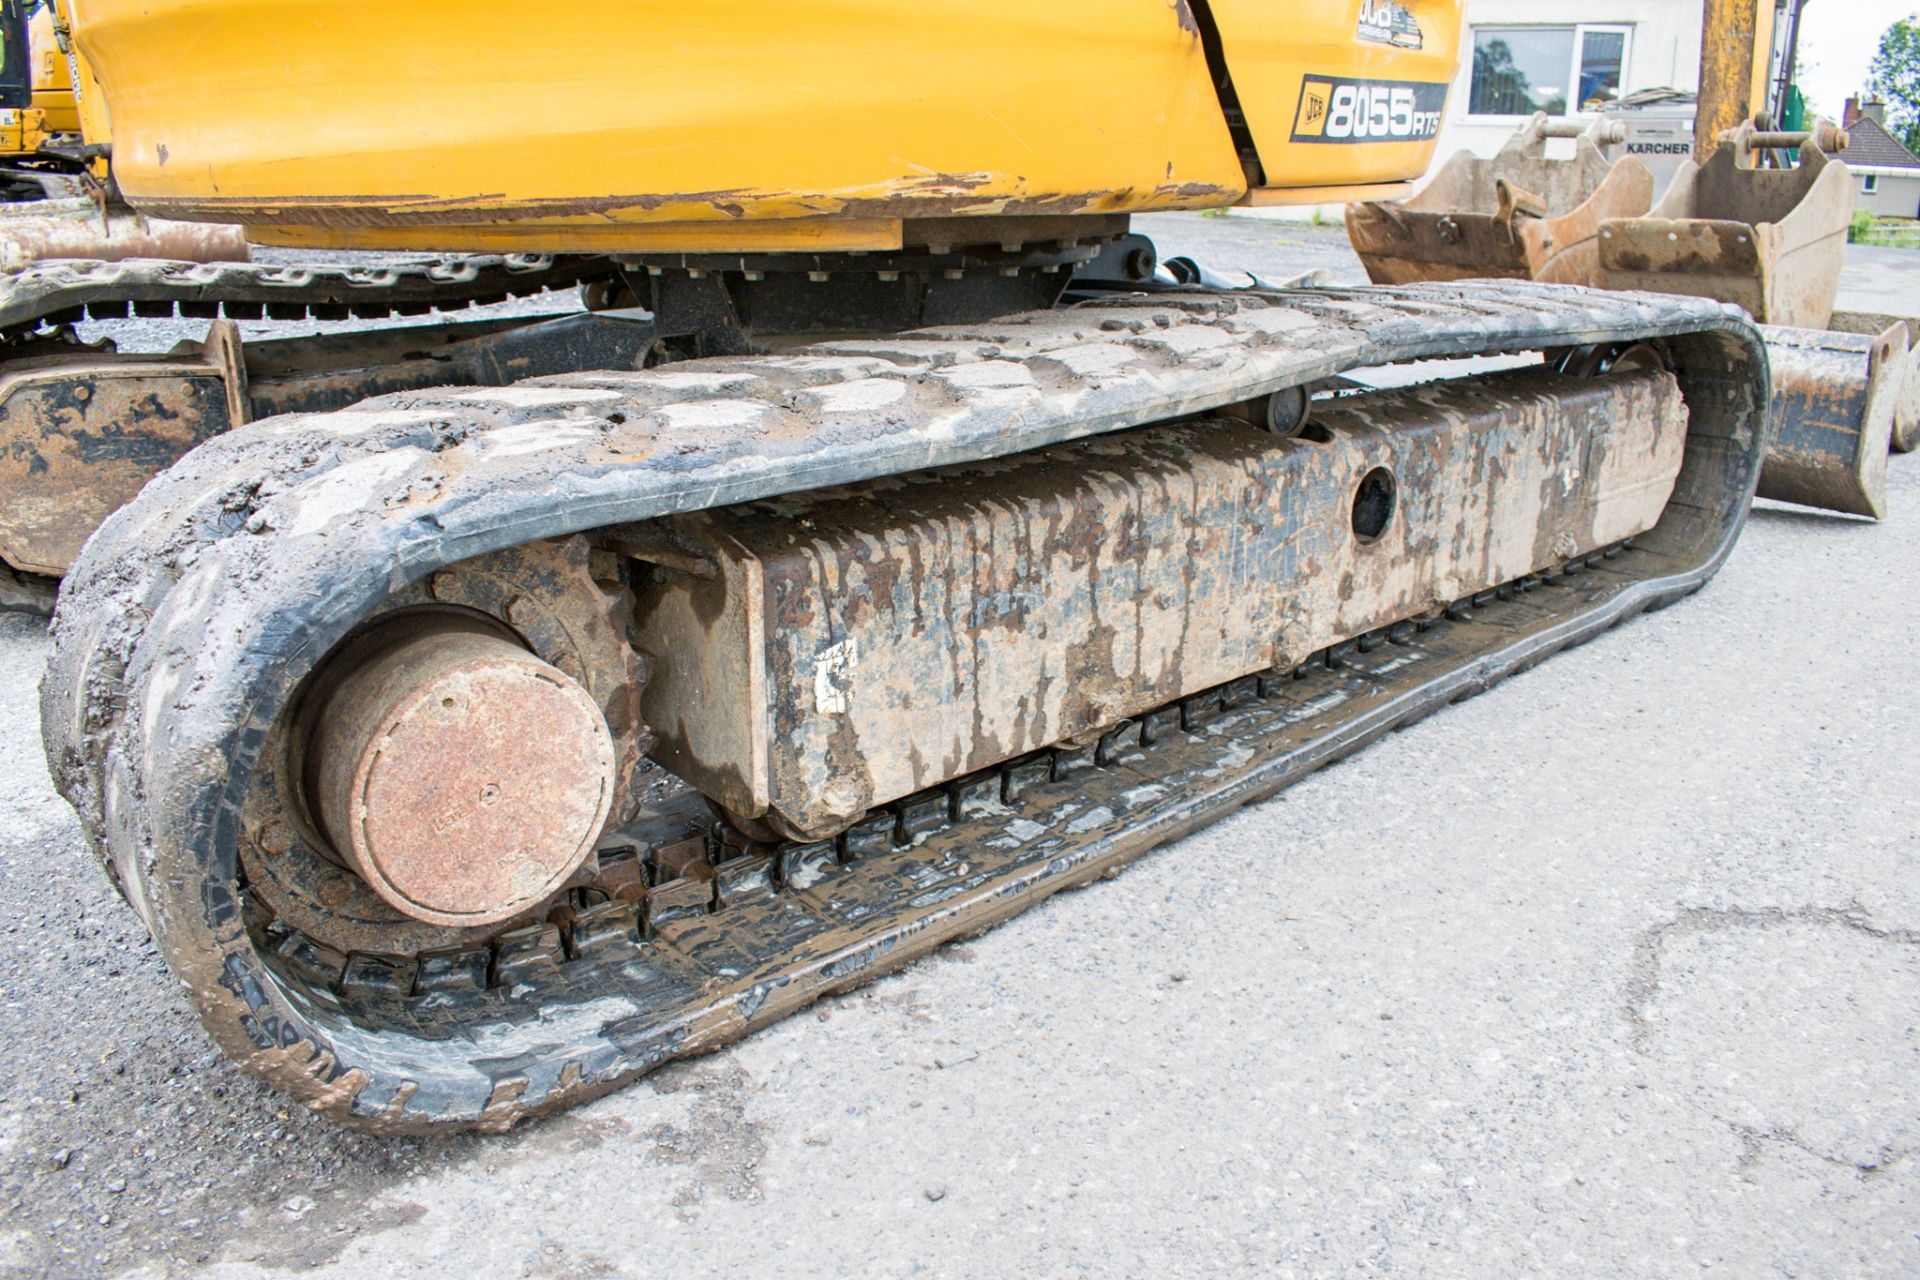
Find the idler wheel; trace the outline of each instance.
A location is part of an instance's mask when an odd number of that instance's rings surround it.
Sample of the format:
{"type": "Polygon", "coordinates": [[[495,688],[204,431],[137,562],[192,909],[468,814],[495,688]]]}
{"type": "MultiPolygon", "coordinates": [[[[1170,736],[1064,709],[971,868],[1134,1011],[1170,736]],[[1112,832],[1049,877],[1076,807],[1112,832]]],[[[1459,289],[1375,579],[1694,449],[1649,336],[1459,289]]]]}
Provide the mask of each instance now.
{"type": "Polygon", "coordinates": [[[601,711],[582,686],[486,622],[456,614],[399,615],[340,654],[341,666],[315,711],[307,756],[310,806],[336,852],[380,897],[408,916],[434,924],[477,925],[509,920],[555,893],[589,855],[608,818],[616,786],[615,747],[601,711]]]}

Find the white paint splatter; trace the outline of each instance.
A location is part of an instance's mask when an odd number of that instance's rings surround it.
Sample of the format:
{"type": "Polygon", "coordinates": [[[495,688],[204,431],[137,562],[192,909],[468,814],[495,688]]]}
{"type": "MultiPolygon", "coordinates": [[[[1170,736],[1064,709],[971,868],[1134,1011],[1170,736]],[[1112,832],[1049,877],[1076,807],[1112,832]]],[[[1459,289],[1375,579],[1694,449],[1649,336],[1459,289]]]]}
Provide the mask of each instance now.
{"type": "Polygon", "coordinates": [[[636,376],[634,380],[639,385],[676,390],[737,390],[761,381],[757,375],[743,372],[685,371],[651,371],[636,376]]]}
{"type": "Polygon", "coordinates": [[[1312,327],[1317,323],[1313,317],[1290,309],[1270,308],[1259,310],[1243,310],[1233,318],[1235,323],[1249,327],[1266,334],[1280,333],[1312,327]]]}
{"type": "Polygon", "coordinates": [[[363,435],[381,429],[419,425],[444,419],[445,414],[423,409],[363,409],[350,408],[324,414],[287,419],[274,428],[278,434],[304,434],[317,423],[330,435],[339,437],[363,435]]]}
{"type": "Polygon", "coordinates": [[[1139,353],[1121,345],[1109,343],[1093,343],[1067,347],[1046,353],[1045,357],[1063,365],[1077,375],[1087,377],[1115,374],[1139,360],[1139,353]]]}
{"type": "Polygon", "coordinates": [[[1005,831],[1017,841],[1023,843],[1029,842],[1046,834],[1048,829],[1043,825],[1024,818],[1016,818],[1007,824],[1005,831]]]}
{"type": "Polygon", "coordinates": [[[600,434],[594,425],[582,423],[578,420],[561,418],[518,424],[488,432],[478,442],[480,450],[488,456],[516,456],[571,445],[595,441],[600,434]]]}
{"type": "Polygon", "coordinates": [[[1165,330],[1151,330],[1133,339],[1136,345],[1161,346],[1176,354],[1189,355],[1241,344],[1242,340],[1234,335],[1214,328],[1195,326],[1183,326],[1165,330]]]}
{"type": "Polygon", "coordinates": [[[693,401],[662,406],[656,411],[670,430],[734,428],[751,424],[767,413],[767,406],[753,401],[729,399],[710,401],[693,401]]]}
{"type": "Polygon", "coordinates": [[[1106,823],[1112,820],[1114,816],[1113,810],[1105,806],[1097,806],[1067,824],[1066,830],[1070,834],[1082,834],[1106,823]]]}
{"type": "Polygon", "coordinates": [[[844,714],[849,708],[851,678],[858,662],[858,642],[852,637],[821,650],[815,661],[814,690],[817,709],[823,714],[844,714]]]}
{"type": "Polygon", "coordinates": [[[454,399],[524,408],[537,408],[603,402],[622,398],[619,392],[603,388],[516,386],[481,388],[447,393],[454,399]]]}
{"type": "Polygon", "coordinates": [[[905,383],[897,379],[871,378],[817,388],[813,393],[822,412],[833,413],[873,411],[898,403],[906,397],[907,389],[905,383]]]}
{"type": "Polygon", "coordinates": [[[405,448],[373,454],[342,465],[288,492],[273,503],[274,523],[293,536],[304,536],[320,532],[349,514],[369,506],[375,492],[386,487],[428,454],[419,448],[405,448]],[[282,513],[291,507],[291,519],[286,519],[282,513]]]}
{"type": "Polygon", "coordinates": [[[1023,363],[1001,360],[991,360],[959,365],[940,371],[935,375],[957,388],[980,389],[1032,386],[1034,381],[1031,369],[1023,363]]]}

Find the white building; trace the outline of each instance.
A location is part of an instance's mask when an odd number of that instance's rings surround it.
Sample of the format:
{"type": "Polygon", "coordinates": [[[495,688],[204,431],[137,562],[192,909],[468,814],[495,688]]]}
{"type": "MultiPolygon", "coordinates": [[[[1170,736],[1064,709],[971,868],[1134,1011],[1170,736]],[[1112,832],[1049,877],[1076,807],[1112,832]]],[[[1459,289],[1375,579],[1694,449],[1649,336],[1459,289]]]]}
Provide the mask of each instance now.
{"type": "Polygon", "coordinates": [[[1521,122],[1537,110],[1559,117],[1590,118],[1600,107],[1630,93],[1664,87],[1694,91],[1700,74],[1702,7],[1698,0],[1467,0],[1461,67],[1449,98],[1434,168],[1459,149],[1490,157],[1521,122]]]}

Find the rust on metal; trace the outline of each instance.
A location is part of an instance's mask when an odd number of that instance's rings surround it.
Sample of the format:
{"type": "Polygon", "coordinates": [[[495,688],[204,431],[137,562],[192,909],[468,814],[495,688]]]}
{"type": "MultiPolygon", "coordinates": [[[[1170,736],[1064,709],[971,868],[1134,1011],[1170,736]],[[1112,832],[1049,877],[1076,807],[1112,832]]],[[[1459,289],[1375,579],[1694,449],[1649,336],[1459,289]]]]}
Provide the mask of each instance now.
{"type": "Polygon", "coordinates": [[[214,320],[205,343],[163,357],[95,352],[18,356],[0,372],[0,558],[17,570],[56,576],[64,573],[101,520],[133,497],[148,480],[203,441],[247,422],[280,413],[340,408],[375,394],[453,384],[493,385],[584,365],[613,369],[639,367],[654,336],[650,322],[612,315],[579,315],[541,321],[493,321],[257,342],[243,346],[233,321],[214,320]]]}
{"type": "Polygon", "coordinates": [[[431,924],[482,924],[506,920],[550,897],[588,857],[611,812],[616,781],[614,742],[591,696],[578,683],[496,630],[460,615],[399,614],[342,658],[351,665],[317,707],[309,764],[315,808],[335,850],[347,856],[365,882],[398,910],[431,924]]]}
{"type": "Polygon", "coordinates": [[[1703,0],[1701,62],[1695,122],[1695,158],[1705,164],[1722,144],[1725,132],[1742,124],[1764,108],[1775,8],[1772,0],[1703,0]]]}
{"type": "Polygon", "coordinates": [[[1886,516],[1886,471],[1895,418],[1905,387],[1909,350],[1904,328],[1898,325],[1877,336],[1764,326],[1771,370],[1773,435],[1759,481],[1757,496],[1880,519],[1886,516]]]}
{"type": "Polygon", "coordinates": [[[1529,369],[1466,385],[1446,383],[1321,402],[1304,435],[1287,440],[1225,418],[1150,429],[982,465],[675,518],[669,526],[720,569],[707,579],[668,569],[639,591],[637,641],[657,662],[645,705],[662,763],[734,813],[801,840],[833,834],[871,808],[1058,741],[1092,741],[1145,709],[1267,666],[1294,666],[1311,651],[1647,530],[1660,517],[1678,471],[1688,415],[1671,374],[1651,369],[1588,379],[1529,369]]]}
{"type": "Polygon", "coordinates": [[[158,259],[199,263],[248,261],[251,251],[242,229],[235,226],[177,221],[153,217],[119,206],[103,207],[88,197],[0,207],[0,270],[14,271],[32,263],[53,259],[116,261],[126,259],[158,259]]]}
{"type": "Polygon", "coordinates": [[[1600,284],[1609,289],[1651,291],[1711,298],[1740,305],[1759,323],[1810,329],[1826,328],[1834,307],[1854,200],[1854,186],[1846,166],[1813,146],[1803,146],[1794,168],[1760,168],[1755,128],[1748,122],[1703,164],[1684,163],[1663,197],[1646,216],[1603,220],[1599,235],[1600,284]]]}
{"type": "MultiPolygon", "coordinates": [[[[588,693],[616,743],[616,779],[611,822],[626,822],[635,813],[648,740],[638,705],[648,668],[626,638],[632,600],[614,581],[618,577],[615,559],[580,538],[538,542],[466,561],[394,594],[366,626],[371,630],[411,615],[446,615],[483,621],[500,635],[511,634],[541,662],[577,681],[588,693]]],[[[435,924],[399,910],[351,868],[353,860],[307,817],[312,790],[308,747],[314,704],[327,696],[324,670],[300,697],[301,713],[274,728],[264,754],[265,765],[242,810],[241,864],[261,904],[340,959],[349,954],[462,953],[491,930],[470,924],[435,924]]],[[[324,973],[332,961],[307,966],[324,973]]]]}
{"type": "Polygon", "coordinates": [[[232,426],[222,365],[202,352],[171,356],[91,355],[28,357],[9,362],[0,376],[0,555],[15,569],[56,576],[64,573],[102,520],[134,496],[151,477],[198,444],[232,426]]]}
{"type": "Polygon", "coordinates": [[[1600,121],[1591,129],[1568,130],[1540,113],[1521,126],[1491,160],[1457,152],[1418,196],[1402,204],[1373,202],[1348,205],[1345,217],[1350,239],[1374,283],[1392,284],[1468,278],[1509,278],[1578,285],[1594,285],[1598,276],[1597,233],[1603,220],[1643,215],[1653,203],[1653,174],[1634,156],[1610,163],[1598,148],[1615,122],[1600,121]],[[1547,158],[1548,139],[1573,136],[1574,156],[1565,160],[1547,158]]]}
{"type": "MultiPolygon", "coordinates": [[[[610,277],[615,267],[604,259],[475,256],[431,263],[285,265],[249,263],[231,228],[195,226],[185,242],[121,239],[126,252],[221,259],[202,263],[145,256],[83,261],[43,260],[0,274],[0,333],[9,355],[0,371],[0,557],[12,575],[62,576],[99,522],[197,444],[259,416],[340,407],[379,393],[457,383],[492,385],[569,368],[637,368],[652,340],[651,328],[628,317],[571,317],[534,324],[518,320],[241,344],[232,320],[377,318],[528,296],[610,277]],[[126,354],[74,344],[58,327],[82,320],[176,316],[212,320],[207,340],[164,355],[126,354]]],[[[0,245],[50,206],[42,201],[27,218],[0,209],[0,245]]],[[[39,583],[28,593],[0,592],[0,607],[32,607],[47,594],[39,583]]],[[[138,225],[165,231],[166,224],[142,218],[138,225]]],[[[87,251],[112,257],[109,247],[95,244],[87,251]]]]}

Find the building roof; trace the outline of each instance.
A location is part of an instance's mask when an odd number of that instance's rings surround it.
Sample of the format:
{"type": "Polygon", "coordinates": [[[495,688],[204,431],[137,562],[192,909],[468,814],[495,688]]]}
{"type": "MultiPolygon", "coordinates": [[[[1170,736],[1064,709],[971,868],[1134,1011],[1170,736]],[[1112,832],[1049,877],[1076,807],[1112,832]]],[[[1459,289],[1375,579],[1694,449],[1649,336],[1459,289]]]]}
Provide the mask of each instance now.
{"type": "Polygon", "coordinates": [[[1881,125],[1870,117],[1863,116],[1847,126],[1849,145],[1839,156],[1850,168],[1909,169],[1920,171],[1920,159],[1881,125]]]}

